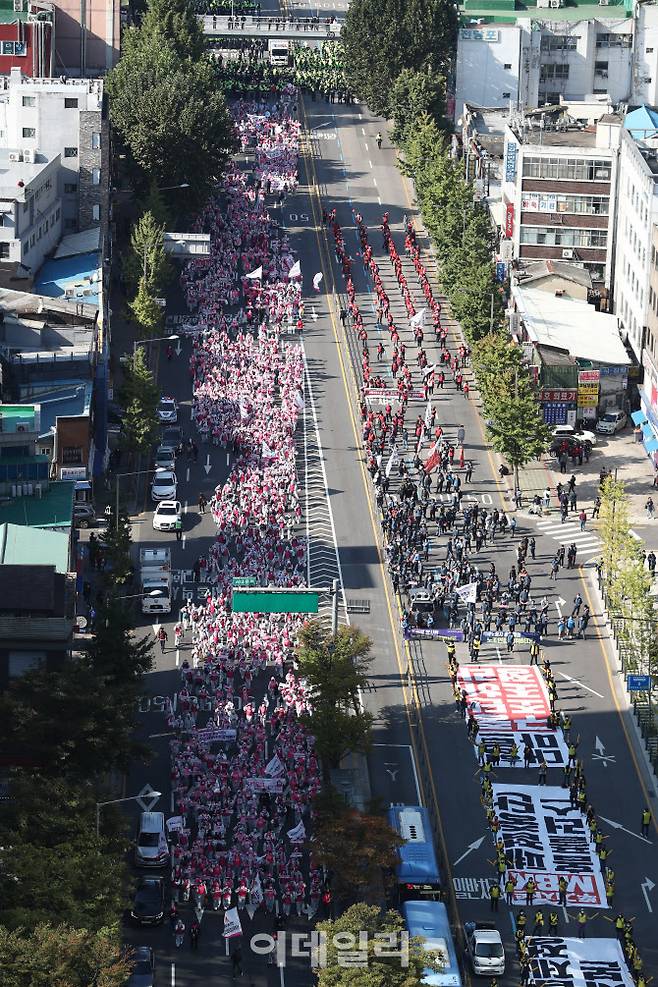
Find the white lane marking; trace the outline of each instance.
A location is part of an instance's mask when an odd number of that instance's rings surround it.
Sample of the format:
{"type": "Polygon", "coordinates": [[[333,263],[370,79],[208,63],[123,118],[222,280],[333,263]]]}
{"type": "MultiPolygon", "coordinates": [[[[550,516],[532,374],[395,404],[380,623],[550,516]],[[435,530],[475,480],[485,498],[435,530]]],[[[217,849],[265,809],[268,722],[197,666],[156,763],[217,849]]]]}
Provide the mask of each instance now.
{"type": "Polygon", "coordinates": [[[187,467],[186,472],[186,482],[189,482],[190,478],[190,467],[187,467]]]}
{"type": "Polygon", "coordinates": [[[230,455],[228,451],[227,450],[226,457],[226,465],[228,466],[230,463],[230,455]]]}
{"type": "Polygon", "coordinates": [[[373,743],[372,746],[375,747],[400,748],[408,751],[412,767],[414,778],[414,782],[418,801],[417,804],[421,805],[421,798],[419,781],[412,747],[408,744],[382,743],[383,744],[373,743]]]}
{"type": "Polygon", "coordinates": [[[380,196],[378,196],[378,203],[380,207],[382,205],[382,201],[380,196]]]}
{"type": "Polygon", "coordinates": [[[188,502],[187,499],[184,503],[184,509],[183,507],[184,513],[187,513],[188,509],[188,502]]]}
{"type": "Polygon", "coordinates": [[[175,661],[176,667],[179,667],[180,659],[180,649],[176,647],[176,654],[175,661]]]}
{"type": "Polygon", "coordinates": [[[181,541],[182,549],[185,549],[186,547],[186,537],[187,537],[184,533],[181,541]]]}
{"type": "Polygon", "coordinates": [[[175,964],[173,961],[171,964],[171,987],[175,987],[176,981],[176,971],[175,964]]]}
{"type": "Polygon", "coordinates": [[[362,133],[365,137],[365,133],[366,133],[364,128],[362,126],[361,131],[362,129],[362,133]]]}
{"type": "Polygon", "coordinates": [[[376,177],[373,176],[373,181],[375,186],[377,187],[377,181],[376,177]]]}
{"type": "Polygon", "coordinates": [[[191,421],[194,420],[194,408],[192,405],[190,408],[190,419],[191,421]]]}
{"type": "Polygon", "coordinates": [[[367,153],[369,149],[368,147],[368,143],[366,142],[364,142],[364,146],[367,153]]]}
{"type": "Polygon", "coordinates": [[[369,166],[372,170],[373,164],[372,166],[372,162],[369,158],[368,164],[369,162],[369,166]]]}
{"type": "Polygon", "coordinates": [[[572,682],[577,685],[593,694],[602,699],[605,698],[603,695],[592,689],[581,682],[561,671],[559,673],[562,677],[568,681],[572,682]]]}

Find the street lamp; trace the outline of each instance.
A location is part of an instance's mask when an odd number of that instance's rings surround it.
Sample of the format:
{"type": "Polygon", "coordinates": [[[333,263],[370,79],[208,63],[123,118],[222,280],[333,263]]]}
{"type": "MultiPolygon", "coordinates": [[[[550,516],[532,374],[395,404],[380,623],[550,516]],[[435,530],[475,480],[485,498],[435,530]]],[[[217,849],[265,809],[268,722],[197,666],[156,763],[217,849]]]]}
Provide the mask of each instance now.
{"type": "MultiPolygon", "coordinates": [[[[110,804],[115,804],[137,800],[143,797],[142,793],[133,796],[99,802],[96,803],[96,834],[98,839],[100,836],[100,812],[101,808],[110,804]]],[[[158,798],[163,794],[161,792],[152,790],[148,794],[149,798],[153,797],[158,798]]]]}
{"type": "Polygon", "coordinates": [[[184,182],[177,185],[170,186],[164,187],[157,187],[157,191],[165,191],[181,189],[185,189],[190,187],[189,183],[184,182]]]}
{"type": "Polygon", "coordinates": [[[149,344],[156,341],[174,341],[180,338],[178,334],[171,334],[171,335],[160,337],[153,337],[134,341],[133,346],[133,359],[135,356],[137,351],[137,347],[143,344],[149,344]]]}

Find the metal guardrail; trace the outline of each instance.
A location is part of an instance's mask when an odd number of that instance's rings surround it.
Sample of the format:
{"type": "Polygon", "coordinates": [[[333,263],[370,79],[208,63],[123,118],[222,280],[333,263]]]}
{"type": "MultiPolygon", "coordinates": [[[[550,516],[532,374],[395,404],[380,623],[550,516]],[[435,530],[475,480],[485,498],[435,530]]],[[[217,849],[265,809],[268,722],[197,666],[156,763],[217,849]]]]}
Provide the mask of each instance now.
{"type": "Polygon", "coordinates": [[[199,17],[204,35],[211,36],[273,37],[282,40],[327,40],[331,41],[339,39],[345,21],[332,18],[305,17],[294,15],[244,15],[206,14],[199,17]]]}
{"type": "Polygon", "coordinates": [[[351,613],[370,614],[370,601],[362,599],[347,599],[347,612],[351,613]]]}

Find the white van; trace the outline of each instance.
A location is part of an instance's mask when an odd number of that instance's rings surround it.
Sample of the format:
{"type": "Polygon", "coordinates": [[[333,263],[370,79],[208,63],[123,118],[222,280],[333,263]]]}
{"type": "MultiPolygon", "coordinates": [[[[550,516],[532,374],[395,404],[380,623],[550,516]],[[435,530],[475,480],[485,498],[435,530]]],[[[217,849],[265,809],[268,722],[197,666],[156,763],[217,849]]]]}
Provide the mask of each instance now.
{"type": "Polygon", "coordinates": [[[135,850],[135,862],[137,866],[150,867],[163,867],[168,864],[170,858],[166,835],[164,812],[143,812],[140,817],[135,850]]]}
{"type": "Polygon", "coordinates": [[[290,63],[290,41],[281,39],[273,39],[268,42],[269,61],[271,65],[282,66],[288,66],[290,63]]]}

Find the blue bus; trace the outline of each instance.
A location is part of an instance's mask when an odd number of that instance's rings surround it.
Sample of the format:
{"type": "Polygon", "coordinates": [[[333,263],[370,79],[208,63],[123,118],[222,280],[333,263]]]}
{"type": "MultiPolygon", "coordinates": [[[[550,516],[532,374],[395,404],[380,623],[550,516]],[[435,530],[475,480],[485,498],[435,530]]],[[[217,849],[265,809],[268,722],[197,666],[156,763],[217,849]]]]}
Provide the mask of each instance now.
{"type": "Polygon", "coordinates": [[[419,806],[393,805],[388,810],[389,825],[406,841],[398,850],[400,860],[396,872],[398,901],[401,903],[407,900],[436,901],[441,900],[442,882],[434,846],[429,814],[426,808],[419,806]]]}
{"type": "Polygon", "coordinates": [[[463,987],[446,907],[442,902],[428,900],[416,901],[407,900],[402,906],[402,912],[409,935],[424,940],[423,945],[428,952],[437,952],[440,956],[440,962],[446,964],[440,972],[436,972],[429,968],[424,969],[422,982],[429,987],[463,987]]]}

